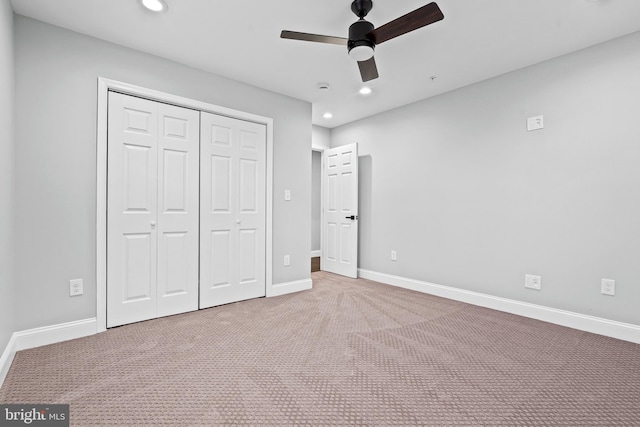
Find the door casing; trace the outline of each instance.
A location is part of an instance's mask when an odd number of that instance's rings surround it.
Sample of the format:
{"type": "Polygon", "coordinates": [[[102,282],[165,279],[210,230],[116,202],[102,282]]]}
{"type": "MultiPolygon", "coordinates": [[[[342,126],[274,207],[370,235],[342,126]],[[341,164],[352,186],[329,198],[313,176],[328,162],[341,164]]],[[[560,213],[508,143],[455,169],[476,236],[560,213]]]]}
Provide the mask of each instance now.
{"type": "Polygon", "coordinates": [[[96,226],[96,285],[97,289],[96,324],[96,332],[106,331],[107,280],[106,282],[107,260],[106,244],[107,240],[107,140],[108,118],[108,92],[112,91],[160,102],[262,124],[266,126],[266,248],[265,256],[266,288],[266,297],[277,293],[273,288],[272,248],[273,212],[273,119],[179,96],[105,78],[99,76],[98,81],[97,132],[97,175],[96,226]]]}

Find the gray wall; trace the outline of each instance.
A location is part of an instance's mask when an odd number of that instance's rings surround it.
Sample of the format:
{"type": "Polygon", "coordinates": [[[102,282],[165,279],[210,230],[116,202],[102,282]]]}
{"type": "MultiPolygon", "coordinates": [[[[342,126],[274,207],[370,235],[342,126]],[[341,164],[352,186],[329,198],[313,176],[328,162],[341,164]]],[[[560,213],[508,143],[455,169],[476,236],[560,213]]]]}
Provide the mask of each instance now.
{"type": "Polygon", "coordinates": [[[312,125],[312,147],[319,149],[326,148],[330,148],[331,144],[331,129],[316,125],[312,125]]]}
{"type": "Polygon", "coordinates": [[[14,224],[14,99],[14,54],[13,13],[10,1],[0,1],[0,95],[0,149],[0,355],[4,350],[14,329],[14,257],[14,236],[13,232],[14,224]]]}
{"type": "Polygon", "coordinates": [[[332,146],[359,142],[360,220],[359,264],[361,268],[640,325],[640,125],[640,32],[600,45],[331,130],[332,146]],[[543,113],[546,129],[527,133],[525,118],[543,113]],[[524,274],[542,275],[542,291],[523,289],[524,274]],[[617,293],[614,297],[600,295],[600,278],[616,279],[617,293]],[[397,250],[398,262],[390,261],[390,250],[397,250]]]}
{"type": "Polygon", "coordinates": [[[20,330],[96,316],[96,220],[96,130],[97,80],[99,76],[273,118],[274,122],[274,177],[273,280],[275,284],[309,278],[311,158],[311,104],[187,67],[183,65],[72,32],[21,16],[16,16],[16,142],[17,281],[16,328],[20,330]],[[73,298],[68,297],[68,280],[74,278],[85,278],[85,296],[73,298]],[[293,197],[290,202],[284,202],[284,189],[291,189],[293,197]],[[284,254],[291,254],[291,267],[283,267],[284,254]]]}

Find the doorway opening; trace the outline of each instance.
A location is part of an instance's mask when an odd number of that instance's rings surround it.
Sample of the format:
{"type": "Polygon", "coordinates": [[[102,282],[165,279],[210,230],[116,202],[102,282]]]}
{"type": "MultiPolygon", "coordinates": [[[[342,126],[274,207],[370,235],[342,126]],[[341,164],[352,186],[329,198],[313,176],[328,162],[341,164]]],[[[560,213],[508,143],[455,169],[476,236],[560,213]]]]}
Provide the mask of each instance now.
{"type": "Polygon", "coordinates": [[[322,150],[316,149],[312,149],[312,187],[311,191],[312,195],[311,232],[311,272],[321,271],[321,228],[322,206],[322,150]]]}

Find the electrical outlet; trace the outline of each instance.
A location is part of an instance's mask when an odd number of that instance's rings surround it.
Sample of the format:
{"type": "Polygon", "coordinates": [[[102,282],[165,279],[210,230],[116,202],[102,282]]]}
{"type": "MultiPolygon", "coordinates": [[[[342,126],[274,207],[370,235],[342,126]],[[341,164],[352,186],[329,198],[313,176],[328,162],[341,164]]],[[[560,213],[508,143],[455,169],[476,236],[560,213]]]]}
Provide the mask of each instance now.
{"type": "Polygon", "coordinates": [[[74,279],[69,281],[69,290],[70,296],[78,296],[83,294],[83,279],[74,279]]]}
{"type": "Polygon", "coordinates": [[[393,261],[397,261],[397,252],[394,250],[392,250],[391,253],[391,260],[393,261]]]}
{"type": "Polygon", "coordinates": [[[609,279],[602,279],[601,282],[601,294],[606,295],[614,296],[615,294],[615,280],[609,279]]]}
{"type": "Polygon", "coordinates": [[[290,255],[284,255],[284,266],[290,266],[290,255]]]}
{"type": "Polygon", "coordinates": [[[541,276],[531,275],[526,274],[528,275],[525,275],[525,288],[533,289],[537,290],[541,290],[541,276]]]}

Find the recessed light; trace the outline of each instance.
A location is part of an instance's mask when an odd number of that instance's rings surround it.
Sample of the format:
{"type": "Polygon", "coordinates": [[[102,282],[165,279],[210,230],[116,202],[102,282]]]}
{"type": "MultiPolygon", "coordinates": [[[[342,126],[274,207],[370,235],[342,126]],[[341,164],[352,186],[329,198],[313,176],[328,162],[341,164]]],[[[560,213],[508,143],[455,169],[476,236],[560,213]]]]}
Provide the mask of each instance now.
{"type": "Polygon", "coordinates": [[[364,86],[366,87],[362,87],[359,91],[360,94],[364,95],[368,95],[372,93],[372,89],[368,87],[364,86]]]}
{"type": "Polygon", "coordinates": [[[168,7],[165,1],[163,0],[141,0],[142,4],[148,9],[155,12],[160,12],[165,11],[168,7]]]}
{"type": "Polygon", "coordinates": [[[329,112],[327,112],[323,114],[323,117],[326,119],[331,119],[333,116],[333,114],[329,112]]]}

